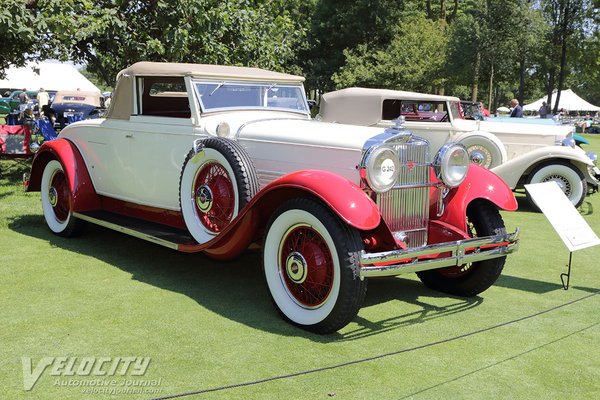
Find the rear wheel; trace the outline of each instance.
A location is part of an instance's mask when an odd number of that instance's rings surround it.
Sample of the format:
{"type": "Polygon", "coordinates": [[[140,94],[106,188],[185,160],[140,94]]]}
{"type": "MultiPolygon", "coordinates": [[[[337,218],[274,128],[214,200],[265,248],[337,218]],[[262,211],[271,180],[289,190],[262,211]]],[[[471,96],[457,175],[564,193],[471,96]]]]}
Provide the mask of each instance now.
{"type": "Polygon", "coordinates": [[[44,217],[47,225],[52,232],[58,235],[66,237],[71,237],[78,236],[82,231],[85,226],[85,222],[72,216],[72,211],[73,198],[68,180],[61,163],[56,160],[52,160],[46,164],[42,175],[41,188],[41,198],[44,217]]]}
{"type": "MultiPolygon", "coordinates": [[[[466,297],[474,296],[484,291],[493,285],[502,272],[506,256],[497,258],[470,263],[459,266],[418,272],[417,274],[422,282],[430,288],[454,295],[466,297]]],[[[471,236],[476,237],[495,235],[506,233],[505,225],[496,207],[485,200],[476,200],[467,207],[467,223],[471,236]]]]}
{"type": "Polygon", "coordinates": [[[363,302],[366,292],[366,281],[360,279],[357,275],[358,266],[355,255],[363,248],[358,232],[344,223],[324,205],[312,199],[301,198],[289,200],[278,209],[269,222],[263,250],[264,273],[273,302],[284,318],[293,324],[307,330],[323,334],[335,332],[345,326],[355,317],[363,302]]]}
{"type": "MultiPolygon", "coordinates": [[[[527,180],[527,184],[531,184],[555,181],[576,208],[580,206],[583,202],[587,193],[587,182],[581,171],[569,163],[565,162],[558,162],[554,161],[540,165],[532,171],[527,180]]],[[[527,196],[528,200],[533,207],[538,209],[531,197],[527,196]]]]}

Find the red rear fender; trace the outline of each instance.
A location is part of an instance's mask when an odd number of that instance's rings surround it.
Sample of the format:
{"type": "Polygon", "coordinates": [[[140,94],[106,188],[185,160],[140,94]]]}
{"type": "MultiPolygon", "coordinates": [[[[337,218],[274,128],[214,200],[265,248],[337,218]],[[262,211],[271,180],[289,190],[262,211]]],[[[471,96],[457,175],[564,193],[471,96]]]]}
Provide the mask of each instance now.
{"type": "Polygon", "coordinates": [[[58,160],[62,165],[70,185],[71,191],[73,195],[73,211],[80,211],[92,210],[100,208],[100,200],[94,189],[87,167],[77,147],[71,142],[65,139],[56,139],[43,144],[35,156],[32,164],[31,175],[27,192],[40,191],[42,174],[47,163],[52,160],[58,160]]]}

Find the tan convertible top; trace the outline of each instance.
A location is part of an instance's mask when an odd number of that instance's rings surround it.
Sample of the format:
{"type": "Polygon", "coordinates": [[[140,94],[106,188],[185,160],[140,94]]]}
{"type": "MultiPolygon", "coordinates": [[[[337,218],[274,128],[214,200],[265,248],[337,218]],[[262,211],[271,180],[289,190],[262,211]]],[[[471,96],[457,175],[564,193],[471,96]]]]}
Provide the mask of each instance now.
{"type": "Polygon", "coordinates": [[[55,96],[53,102],[56,103],[78,103],[92,105],[96,107],[101,107],[100,98],[100,92],[78,91],[58,91],[55,96]]]}
{"type": "Polygon", "coordinates": [[[461,101],[456,97],[426,94],[414,92],[394,90],[362,88],[354,87],[327,93],[322,96],[319,113],[323,121],[332,122],[341,122],[345,123],[369,126],[377,124],[381,121],[383,101],[388,100],[447,101],[461,101]]]}
{"type": "Polygon", "coordinates": [[[138,62],[123,70],[119,73],[118,78],[121,74],[140,76],[191,76],[217,78],[258,79],[270,81],[282,81],[303,82],[305,77],[270,71],[258,68],[231,66],[201,64],[179,63],[142,62],[138,62]]]}
{"type": "Polygon", "coordinates": [[[288,74],[270,71],[258,68],[201,64],[181,63],[143,62],[138,62],[119,72],[117,76],[117,83],[108,113],[106,118],[129,119],[133,109],[133,76],[153,76],[176,77],[190,76],[203,78],[220,79],[260,80],[270,82],[290,82],[299,83],[304,81],[304,77],[288,74]]]}

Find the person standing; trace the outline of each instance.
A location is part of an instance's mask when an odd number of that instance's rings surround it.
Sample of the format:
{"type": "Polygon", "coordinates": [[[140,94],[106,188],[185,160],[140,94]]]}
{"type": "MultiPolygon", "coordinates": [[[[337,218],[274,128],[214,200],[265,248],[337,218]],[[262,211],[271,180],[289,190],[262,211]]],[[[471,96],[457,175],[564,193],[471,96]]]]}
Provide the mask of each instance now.
{"type": "Polygon", "coordinates": [[[38,107],[40,111],[44,108],[43,107],[49,104],[49,96],[48,92],[45,91],[44,88],[40,88],[40,89],[37,95],[38,107]]]}
{"type": "Polygon", "coordinates": [[[20,94],[19,92],[18,98],[20,103],[22,104],[26,104],[29,100],[29,96],[27,95],[27,91],[24,87],[20,94]]]}
{"type": "Polygon", "coordinates": [[[546,102],[544,101],[538,112],[539,112],[539,114],[540,118],[544,119],[547,118],[548,112],[548,107],[546,102]]]}
{"type": "Polygon", "coordinates": [[[516,99],[512,99],[510,103],[512,110],[510,114],[510,117],[515,118],[522,118],[523,116],[523,112],[522,108],[519,104],[518,100],[516,99]]]}

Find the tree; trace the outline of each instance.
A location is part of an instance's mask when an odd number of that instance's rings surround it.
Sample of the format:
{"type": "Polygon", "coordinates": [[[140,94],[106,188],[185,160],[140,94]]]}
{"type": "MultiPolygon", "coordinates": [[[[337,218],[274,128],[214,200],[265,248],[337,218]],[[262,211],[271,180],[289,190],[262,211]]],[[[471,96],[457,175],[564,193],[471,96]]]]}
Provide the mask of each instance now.
{"type": "Polygon", "coordinates": [[[47,28],[43,33],[45,46],[42,52],[43,57],[65,59],[88,64],[88,70],[101,76],[108,84],[112,84],[118,71],[135,62],[142,60],[255,66],[276,70],[285,70],[295,58],[294,46],[305,34],[302,24],[293,20],[283,0],[270,2],[256,1],[180,0],[175,8],[172,3],[161,0],[39,0],[36,9],[43,18],[47,28]]]}
{"type": "Polygon", "coordinates": [[[443,86],[445,78],[444,70],[447,41],[445,33],[445,23],[441,21],[434,21],[427,19],[423,16],[413,16],[399,22],[390,44],[377,51],[372,51],[367,44],[361,44],[354,50],[345,50],[346,64],[340,68],[339,72],[333,74],[333,80],[337,87],[358,86],[375,87],[430,92],[436,87],[443,86]]]}
{"type": "Polygon", "coordinates": [[[35,54],[38,49],[37,29],[39,24],[35,15],[29,8],[30,4],[21,0],[4,0],[0,12],[0,38],[2,38],[2,45],[0,48],[0,78],[4,78],[6,69],[11,65],[20,66],[24,65],[28,60],[34,58],[35,54]]]}

